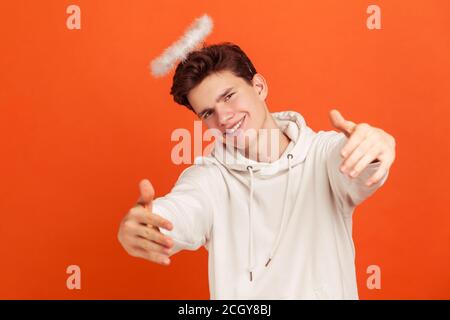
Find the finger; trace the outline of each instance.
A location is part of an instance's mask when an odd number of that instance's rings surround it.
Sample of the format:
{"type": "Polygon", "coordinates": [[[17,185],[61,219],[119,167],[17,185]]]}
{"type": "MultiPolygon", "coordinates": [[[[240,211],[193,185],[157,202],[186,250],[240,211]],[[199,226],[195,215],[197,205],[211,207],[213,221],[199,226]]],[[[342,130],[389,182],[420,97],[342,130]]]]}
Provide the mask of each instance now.
{"type": "Polygon", "coordinates": [[[150,227],[138,226],[129,227],[131,231],[127,237],[131,237],[127,240],[135,244],[135,240],[137,237],[144,238],[149,241],[152,241],[158,244],[170,249],[174,244],[173,240],[169,236],[165,235],[158,230],[154,228],[150,227]],[[144,228],[146,230],[138,228],[140,227],[144,228]]]}
{"type": "Polygon", "coordinates": [[[344,133],[347,137],[351,136],[356,126],[354,122],[346,120],[344,118],[338,110],[334,109],[332,109],[329,114],[332,125],[340,131],[344,133]]]}
{"type": "Polygon", "coordinates": [[[167,255],[158,253],[156,252],[148,252],[145,250],[139,247],[135,247],[129,252],[132,256],[141,258],[166,266],[170,264],[170,259],[167,255]]]}
{"type": "Polygon", "coordinates": [[[153,213],[149,212],[149,210],[144,208],[141,206],[136,206],[138,207],[133,207],[130,211],[130,219],[143,225],[147,225],[150,224],[151,214],[153,213]]]}
{"type": "Polygon", "coordinates": [[[155,194],[154,189],[151,183],[148,179],[144,179],[139,182],[140,195],[139,200],[138,198],[137,203],[145,208],[149,208],[151,212],[151,202],[153,201],[154,195],[155,194]]]}
{"type": "Polygon", "coordinates": [[[371,150],[375,143],[373,140],[365,138],[361,141],[360,142],[356,147],[345,159],[340,169],[343,173],[347,173],[351,172],[360,159],[371,150]]]}
{"type": "Polygon", "coordinates": [[[145,226],[139,225],[135,227],[133,229],[133,234],[140,237],[144,238],[150,241],[153,241],[154,237],[151,233],[152,233],[152,229],[153,230],[165,236],[166,245],[172,242],[169,239],[171,238],[161,233],[158,229],[145,226]]]}
{"type": "Polygon", "coordinates": [[[389,167],[389,164],[385,161],[381,160],[381,163],[379,168],[366,182],[366,186],[371,186],[374,184],[378,183],[384,176],[386,174],[389,167]]]}
{"type": "Polygon", "coordinates": [[[155,252],[166,255],[169,255],[170,251],[170,249],[163,246],[153,241],[141,237],[137,237],[135,241],[134,247],[135,246],[136,246],[147,251],[148,252],[155,252]]]}
{"type": "Polygon", "coordinates": [[[130,231],[131,234],[135,236],[143,236],[149,240],[154,241],[169,248],[173,246],[173,240],[168,236],[167,236],[160,232],[158,228],[156,227],[130,224],[128,227],[130,231]],[[146,229],[141,229],[144,228],[146,229]]]}
{"type": "Polygon", "coordinates": [[[173,229],[173,227],[172,223],[168,220],[156,214],[152,213],[151,215],[150,213],[150,223],[151,225],[169,230],[169,231],[173,229]]]}
{"type": "Polygon", "coordinates": [[[359,145],[363,140],[369,136],[370,130],[370,126],[366,124],[361,124],[357,126],[356,127],[352,134],[344,146],[341,150],[341,155],[343,158],[347,158],[359,145]]]}
{"type": "Polygon", "coordinates": [[[173,241],[170,237],[165,235],[159,231],[153,228],[149,228],[147,227],[148,231],[147,229],[146,235],[148,236],[148,239],[157,243],[164,246],[164,247],[171,248],[173,245],[173,241]]]}
{"type": "Polygon", "coordinates": [[[131,212],[131,216],[138,222],[142,224],[163,228],[169,230],[169,231],[173,229],[173,224],[168,220],[156,214],[152,213],[150,213],[147,209],[139,208],[133,208],[131,212]]]}
{"type": "Polygon", "coordinates": [[[378,146],[376,145],[374,146],[373,146],[371,150],[370,150],[355,164],[353,168],[350,172],[350,176],[354,178],[356,178],[369,164],[379,156],[381,152],[378,146]]]}

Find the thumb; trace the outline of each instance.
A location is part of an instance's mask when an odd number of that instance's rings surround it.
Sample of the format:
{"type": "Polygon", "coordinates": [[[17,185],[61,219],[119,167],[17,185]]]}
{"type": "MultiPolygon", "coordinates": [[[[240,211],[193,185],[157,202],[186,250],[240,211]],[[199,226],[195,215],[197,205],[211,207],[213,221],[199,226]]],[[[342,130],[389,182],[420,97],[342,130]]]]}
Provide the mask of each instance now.
{"type": "Polygon", "coordinates": [[[356,125],[354,122],[346,120],[344,118],[338,110],[334,109],[332,109],[329,114],[332,125],[340,131],[342,132],[348,137],[352,134],[354,130],[356,125]]]}
{"type": "Polygon", "coordinates": [[[140,181],[139,186],[140,192],[140,196],[137,202],[139,204],[151,210],[151,207],[155,192],[153,187],[151,183],[148,179],[144,179],[140,181]]]}

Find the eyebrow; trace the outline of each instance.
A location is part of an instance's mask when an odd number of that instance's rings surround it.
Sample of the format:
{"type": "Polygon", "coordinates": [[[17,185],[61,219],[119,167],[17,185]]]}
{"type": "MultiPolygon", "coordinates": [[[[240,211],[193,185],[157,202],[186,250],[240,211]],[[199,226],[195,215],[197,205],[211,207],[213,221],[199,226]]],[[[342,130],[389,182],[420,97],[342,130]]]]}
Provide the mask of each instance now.
{"type": "MultiPolygon", "coordinates": [[[[225,89],[223,93],[219,95],[216,99],[216,103],[218,102],[228,95],[230,91],[231,91],[235,88],[232,87],[228,87],[230,88],[225,89]]],[[[197,115],[200,117],[202,117],[205,112],[210,111],[214,108],[206,108],[197,115]]]]}

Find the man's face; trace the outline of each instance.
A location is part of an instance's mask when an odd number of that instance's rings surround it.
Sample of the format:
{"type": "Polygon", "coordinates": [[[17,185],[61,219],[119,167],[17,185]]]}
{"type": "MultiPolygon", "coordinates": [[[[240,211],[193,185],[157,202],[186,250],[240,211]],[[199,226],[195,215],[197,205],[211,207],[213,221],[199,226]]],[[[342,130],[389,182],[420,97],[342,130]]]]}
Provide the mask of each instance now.
{"type": "Polygon", "coordinates": [[[220,131],[224,138],[224,143],[231,143],[239,149],[247,149],[249,145],[253,143],[256,137],[253,133],[257,133],[263,127],[267,117],[267,108],[265,103],[265,99],[267,95],[267,86],[263,77],[259,74],[254,75],[251,86],[243,79],[226,70],[218,73],[214,73],[208,76],[198,85],[191,90],[188,95],[188,99],[196,114],[202,119],[209,129],[216,129],[220,131]],[[248,134],[244,144],[237,143],[238,138],[242,138],[243,133],[248,134]]]}

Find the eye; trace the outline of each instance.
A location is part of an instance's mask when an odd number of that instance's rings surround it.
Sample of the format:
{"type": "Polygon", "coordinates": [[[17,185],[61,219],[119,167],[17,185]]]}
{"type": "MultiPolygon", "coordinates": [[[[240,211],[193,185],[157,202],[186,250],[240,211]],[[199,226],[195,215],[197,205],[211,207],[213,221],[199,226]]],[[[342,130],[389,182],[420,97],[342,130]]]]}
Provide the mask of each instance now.
{"type": "Polygon", "coordinates": [[[211,116],[212,112],[213,111],[207,110],[209,111],[205,111],[202,116],[203,119],[207,119],[211,116]]]}
{"type": "Polygon", "coordinates": [[[229,97],[230,99],[233,94],[234,96],[234,93],[230,93],[230,94],[226,96],[224,100],[225,102],[229,100],[229,97]]]}

